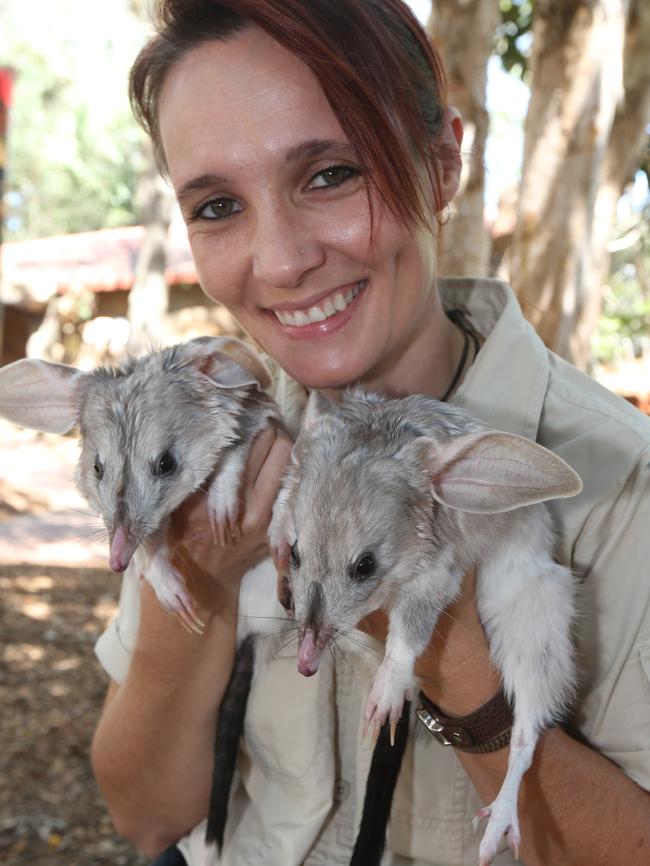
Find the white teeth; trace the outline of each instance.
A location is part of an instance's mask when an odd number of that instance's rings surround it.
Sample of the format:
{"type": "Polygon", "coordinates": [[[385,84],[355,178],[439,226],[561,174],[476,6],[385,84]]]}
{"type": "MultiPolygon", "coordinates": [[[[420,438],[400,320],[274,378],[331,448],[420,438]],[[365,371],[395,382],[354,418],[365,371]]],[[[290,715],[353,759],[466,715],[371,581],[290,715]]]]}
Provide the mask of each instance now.
{"type": "Polygon", "coordinates": [[[367,282],[363,280],[356,284],[354,288],[344,294],[339,292],[332,298],[327,299],[322,306],[314,305],[307,312],[299,310],[293,313],[287,312],[274,311],[277,318],[281,324],[296,327],[301,327],[308,324],[323,321],[339,312],[343,311],[366,286],[367,282]]]}
{"type": "Polygon", "coordinates": [[[326,318],[325,312],[317,306],[310,308],[308,313],[309,319],[311,323],[322,321],[326,318]]]}

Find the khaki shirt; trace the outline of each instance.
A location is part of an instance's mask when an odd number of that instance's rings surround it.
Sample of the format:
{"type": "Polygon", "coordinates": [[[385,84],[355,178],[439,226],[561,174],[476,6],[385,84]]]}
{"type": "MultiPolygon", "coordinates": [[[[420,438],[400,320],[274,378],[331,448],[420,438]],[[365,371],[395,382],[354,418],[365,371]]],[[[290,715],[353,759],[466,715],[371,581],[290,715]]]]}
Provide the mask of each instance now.
{"type": "MultiPolygon", "coordinates": [[[[568,728],[620,766],[637,784],[650,791],[650,419],[548,351],[522,315],[511,290],[500,282],[488,280],[444,280],[440,287],[445,307],[464,306],[486,341],[451,402],[467,409],[494,427],[527,436],[556,452],[581,475],[585,487],[579,496],[552,503],[558,531],[558,558],[574,570],[582,612],[575,628],[581,673],[579,695],[568,728]]],[[[367,650],[350,641],[310,680],[297,675],[294,652],[285,651],[260,674],[252,689],[222,859],[204,849],[202,825],[179,844],[191,866],[331,866],[348,863],[360,817],[371,748],[361,741],[362,711],[382,647],[361,634],[367,650]]],[[[472,832],[471,819],[481,804],[455,754],[427,736],[418,736],[409,744],[394,801],[384,866],[475,866],[481,833],[472,832]]],[[[118,616],[98,642],[96,652],[105,670],[118,682],[125,678],[138,624],[138,582],[132,575],[125,577],[118,616]]],[[[304,391],[281,375],[276,394],[295,426],[304,398],[304,391]]],[[[507,848],[496,857],[498,866],[515,863],[507,848]]],[[[256,568],[271,569],[268,559],[256,568]]]]}

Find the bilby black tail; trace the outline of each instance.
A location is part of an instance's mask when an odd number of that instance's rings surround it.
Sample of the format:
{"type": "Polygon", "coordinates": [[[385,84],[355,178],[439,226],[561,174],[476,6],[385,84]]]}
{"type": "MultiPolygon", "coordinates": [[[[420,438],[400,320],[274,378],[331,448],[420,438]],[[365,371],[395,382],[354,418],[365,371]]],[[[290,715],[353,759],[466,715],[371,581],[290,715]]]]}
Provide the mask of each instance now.
{"type": "Polygon", "coordinates": [[[367,781],[361,822],[351,860],[349,866],[379,866],[386,843],[386,835],[393,797],[408,738],[410,702],[406,701],[397,728],[394,746],[390,742],[390,731],[389,724],[385,723],[380,732],[373,754],[367,781]]]}
{"type": "Polygon", "coordinates": [[[222,847],[232,783],[240,738],[243,732],[245,713],[253,676],[255,655],[255,635],[249,635],[242,642],[237,650],[230,679],[222,700],[217,723],[214,747],[214,763],[211,793],[205,841],[209,844],[216,843],[220,852],[222,847]]]}

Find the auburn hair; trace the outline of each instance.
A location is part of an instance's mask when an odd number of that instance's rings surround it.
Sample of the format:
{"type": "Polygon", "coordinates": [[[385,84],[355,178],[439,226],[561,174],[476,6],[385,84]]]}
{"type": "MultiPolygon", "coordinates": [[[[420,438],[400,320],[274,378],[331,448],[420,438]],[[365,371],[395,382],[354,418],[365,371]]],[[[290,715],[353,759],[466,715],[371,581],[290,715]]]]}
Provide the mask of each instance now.
{"type": "Polygon", "coordinates": [[[446,103],[446,82],[440,58],[414,14],[401,0],[174,0],[158,0],[154,12],[155,35],[137,56],[131,71],[129,93],[134,114],[151,138],[159,167],[166,172],[166,163],[158,123],[159,96],[167,73],[188,51],[209,40],[226,40],[254,23],[300,59],[313,72],[358,159],[368,193],[375,192],[401,223],[428,222],[431,204],[436,214],[445,206],[441,190],[440,162],[445,156],[436,140],[446,103]]]}

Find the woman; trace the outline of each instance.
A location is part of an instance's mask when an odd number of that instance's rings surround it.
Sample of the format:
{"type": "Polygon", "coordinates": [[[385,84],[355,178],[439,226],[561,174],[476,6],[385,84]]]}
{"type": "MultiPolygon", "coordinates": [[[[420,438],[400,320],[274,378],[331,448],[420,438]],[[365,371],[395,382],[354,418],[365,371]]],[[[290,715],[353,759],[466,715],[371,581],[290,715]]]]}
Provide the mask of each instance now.
{"type": "MultiPolygon", "coordinates": [[[[132,99],[179,197],[202,287],[229,308],[279,367],[276,392],[291,422],[297,420],[306,389],[318,388],[333,399],[350,382],[393,394],[425,393],[464,406],[493,426],[531,437],[557,452],[581,474],[586,486],[581,496],[556,504],[560,559],[574,568],[584,601],[576,636],[583,675],[578,700],[566,726],[543,734],[520,795],[521,859],[527,864],[646,864],[650,847],[650,587],[644,569],[650,555],[647,496],[650,426],[645,418],[545,350],[504,285],[488,280],[437,281],[435,252],[438,217],[458,189],[462,124],[456,112],[445,104],[441,65],[401,0],[166,0],[160,4],[159,32],[133,66],[132,99]],[[445,315],[445,309],[461,307],[468,316],[445,315]]],[[[125,578],[118,619],[98,643],[97,653],[113,680],[93,745],[93,764],[118,830],[152,857],[187,834],[180,847],[189,864],[203,862],[201,822],[207,812],[214,719],[232,666],[239,579],[267,554],[266,529],[291,442],[278,432],[261,435],[249,460],[241,537],[224,550],[213,547],[200,494],[177,513],[170,540],[208,626],[202,638],[184,633],[159,607],[147,583],[125,578]]],[[[274,661],[253,691],[222,862],[279,866],[347,862],[357,825],[370,750],[360,742],[361,714],[370,678],[372,654],[353,651],[309,681],[295,675],[295,657],[274,661]]],[[[508,747],[481,754],[443,748],[427,735],[407,753],[393,808],[386,863],[446,866],[475,863],[479,837],[469,833],[472,813],[495,797],[505,773],[508,747]]],[[[471,575],[420,663],[423,691],[441,712],[480,732],[486,704],[500,689],[477,614],[471,575]]],[[[364,623],[370,647],[383,636],[381,617],[364,623]]],[[[495,862],[512,864],[514,854],[506,848],[495,862]]]]}

